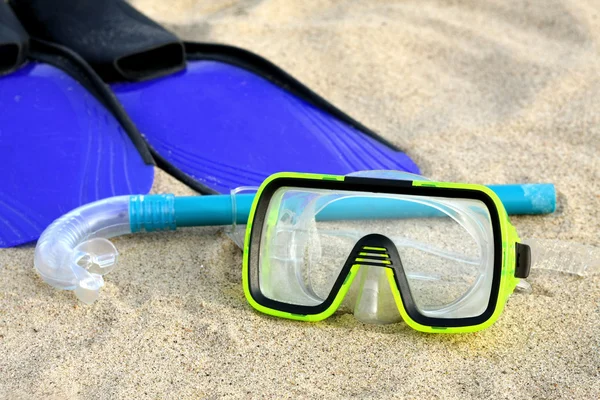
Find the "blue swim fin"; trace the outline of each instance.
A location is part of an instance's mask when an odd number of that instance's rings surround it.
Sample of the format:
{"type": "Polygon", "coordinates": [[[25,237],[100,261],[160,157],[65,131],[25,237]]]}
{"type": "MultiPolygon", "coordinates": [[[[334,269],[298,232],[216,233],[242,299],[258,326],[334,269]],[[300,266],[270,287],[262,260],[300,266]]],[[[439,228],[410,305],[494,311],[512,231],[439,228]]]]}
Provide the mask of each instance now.
{"type": "Polygon", "coordinates": [[[407,155],[337,109],[269,62],[251,53],[229,46],[194,44],[186,44],[188,63],[185,71],[148,82],[112,84],[113,90],[154,151],[166,161],[211,190],[222,193],[239,186],[257,186],[273,172],[286,171],[345,174],[359,170],[388,169],[419,173],[418,168],[407,155]]]}
{"type": "Polygon", "coordinates": [[[419,173],[418,168],[407,155],[375,133],[347,115],[276,66],[258,55],[230,46],[181,42],[122,0],[107,0],[100,2],[80,2],[75,0],[56,2],[44,0],[13,0],[16,11],[30,33],[36,37],[61,44],[82,55],[107,82],[113,82],[112,88],[125,109],[142,133],[158,166],[201,193],[225,192],[240,185],[256,185],[269,175],[279,171],[294,171],[342,174],[369,169],[391,169],[419,173]],[[111,41],[100,40],[98,46],[89,46],[94,37],[111,37],[111,41]]]}
{"type": "Polygon", "coordinates": [[[35,240],[51,222],[69,210],[91,201],[116,195],[149,192],[153,179],[152,159],[142,140],[136,147],[127,132],[136,129],[123,112],[118,118],[108,108],[111,103],[118,106],[118,101],[110,100],[111,92],[104,89],[104,98],[100,93],[104,85],[91,70],[85,72],[85,64],[77,64],[78,56],[67,50],[30,40],[5,2],[0,2],[0,75],[5,74],[0,79],[0,247],[14,246],[35,240]]]}

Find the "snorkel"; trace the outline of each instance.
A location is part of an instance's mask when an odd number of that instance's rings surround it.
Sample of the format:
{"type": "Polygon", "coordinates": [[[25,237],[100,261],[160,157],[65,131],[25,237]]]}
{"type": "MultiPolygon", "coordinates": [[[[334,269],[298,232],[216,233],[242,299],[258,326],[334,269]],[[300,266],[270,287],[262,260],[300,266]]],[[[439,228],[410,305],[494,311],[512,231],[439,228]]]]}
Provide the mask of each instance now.
{"type": "MultiPolygon", "coordinates": [[[[180,227],[218,225],[229,226],[229,232],[234,241],[243,248],[242,236],[254,198],[253,189],[246,188],[227,195],[177,197],[170,195],[147,195],[115,197],[99,201],[77,208],[57,220],[44,231],[37,244],[34,261],[36,269],[44,281],[59,289],[72,290],[83,303],[90,304],[99,298],[99,291],[104,284],[104,276],[116,267],[119,252],[108,239],[122,235],[146,231],[173,230],[180,227]]],[[[554,211],[556,198],[553,185],[541,184],[537,185],[512,185],[490,186],[499,196],[510,214],[540,214],[554,211]]],[[[390,295],[381,284],[382,274],[367,271],[356,280],[361,286],[354,310],[358,318],[366,322],[394,322],[398,320],[397,310],[393,316],[381,312],[386,308],[374,309],[373,304],[382,304],[387,301],[382,296],[390,295]]],[[[320,218],[335,220],[337,214],[349,219],[380,218],[399,218],[399,212],[407,213],[407,211],[385,207],[386,199],[382,199],[381,207],[367,209],[348,202],[337,202],[335,207],[329,207],[329,214],[318,214],[320,218]]],[[[381,179],[424,180],[413,175],[388,171],[370,171],[354,175],[381,179]]],[[[463,209],[461,213],[468,215],[469,209],[463,209]]],[[[353,295],[352,290],[347,298],[351,301],[353,295]]]]}

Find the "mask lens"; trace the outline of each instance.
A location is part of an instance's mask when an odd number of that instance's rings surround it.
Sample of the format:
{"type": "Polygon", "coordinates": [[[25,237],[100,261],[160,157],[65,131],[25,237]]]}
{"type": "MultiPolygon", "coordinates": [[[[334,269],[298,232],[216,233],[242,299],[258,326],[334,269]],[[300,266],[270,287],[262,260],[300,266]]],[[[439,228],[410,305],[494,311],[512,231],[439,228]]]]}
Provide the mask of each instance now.
{"type": "MultiPolygon", "coordinates": [[[[323,303],[332,293],[334,286],[356,243],[364,236],[375,233],[383,235],[392,240],[400,257],[413,299],[419,312],[427,317],[446,318],[464,318],[480,315],[486,308],[490,297],[493,273],[493,233],[489,212],[485,204],[477,200],[408,195],[282,187],[272,195],[263,223],[258,264],[258,275],[261,292],[269,299],[295,305],[314,306],[323,303]]],[[[364,249],[352,263],[360,265],[362,259],[387,269],[395,266],[376,249],[364,249]]]]}

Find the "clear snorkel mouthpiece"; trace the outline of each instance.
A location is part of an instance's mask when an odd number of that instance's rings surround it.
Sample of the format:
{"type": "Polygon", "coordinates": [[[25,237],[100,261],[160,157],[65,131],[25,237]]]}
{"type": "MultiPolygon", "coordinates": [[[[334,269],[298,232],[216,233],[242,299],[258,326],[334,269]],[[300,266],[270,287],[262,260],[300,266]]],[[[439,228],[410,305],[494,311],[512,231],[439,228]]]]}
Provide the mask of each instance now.
{"type": "Polygon", "coordinates": [[[105,284],[102,276],[112,271],[116,266],[118,255],[118,251],[108,238],[131,233],[129,219],[129,204],[130,196],[120,196],[94,202],[78,208],[58,219],[45,230],[38,241],[35,252],[34,261],[35,268],[45,282],[56,288],[66,290],[72,290],[81,301],[87,304],[93,303],[99,296],[99,290],[105,284]]]}
{"type": "Polygon", "coordinates": [[[35,249],[34,264],[42,279],[55,288],[66,290],[72,290],[81,301],[87,304],[93,303],[99,296],[99,291],[104,284],[103,276],[115,269],[118,258],[118,251],[108,239],[118,236],[143,231],[172,230],[176,228],[175,220],[174,197],[171,193],[162,195],[140,195],[112,197],[87,204],[71,211],[51,224],[42,234],[35,249]]]}

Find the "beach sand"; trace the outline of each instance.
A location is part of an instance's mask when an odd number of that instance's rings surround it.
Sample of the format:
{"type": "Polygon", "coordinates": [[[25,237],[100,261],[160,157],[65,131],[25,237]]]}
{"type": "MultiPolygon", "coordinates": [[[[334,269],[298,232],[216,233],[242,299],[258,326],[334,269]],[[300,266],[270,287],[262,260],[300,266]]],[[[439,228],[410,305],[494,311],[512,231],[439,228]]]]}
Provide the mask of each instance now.
{"type": "MultiPolygon", "coordinates": [[[[351,314],[338,314],[321,323],[298,323],[257,314],[245,301],[241,285],[241,250],[218,228],[198,228],[169,233],[141,235],[114,240],[121,253],[119,268],[109,275],[99,301],[90,307],[79,304],[71,292],[58,292],[42,282],[33,269],[33,245],[0,251],[0,397],[8,399],[52,398],[283,398],[600,399],[600,275],[597,267],[589,266],[586,277],[535,268],[529,278],[532,294],[514,293],[498,323],[483,332],[463,335],[431,335],[418,333],[403,324],[380,326],[360,324],[351,314]]],[[[419,164],[424,175],[440,180],[482,183],[551,182],[557,186],[560,206],[554,215],[511,218],[523,239],[539,239],[546,257],[538,264],[551,269],[564,269],[598,256],[600,232],[600,4],[593,0],[520,2],[514,1],[246,1],[136,0],[132,4],[189,40],[222,42],[246,48],[270,59],[360,121],[404,149],[419,164]]],[[[187,189],[158,170],[154,192],[190,193],[187,189]]]]}

